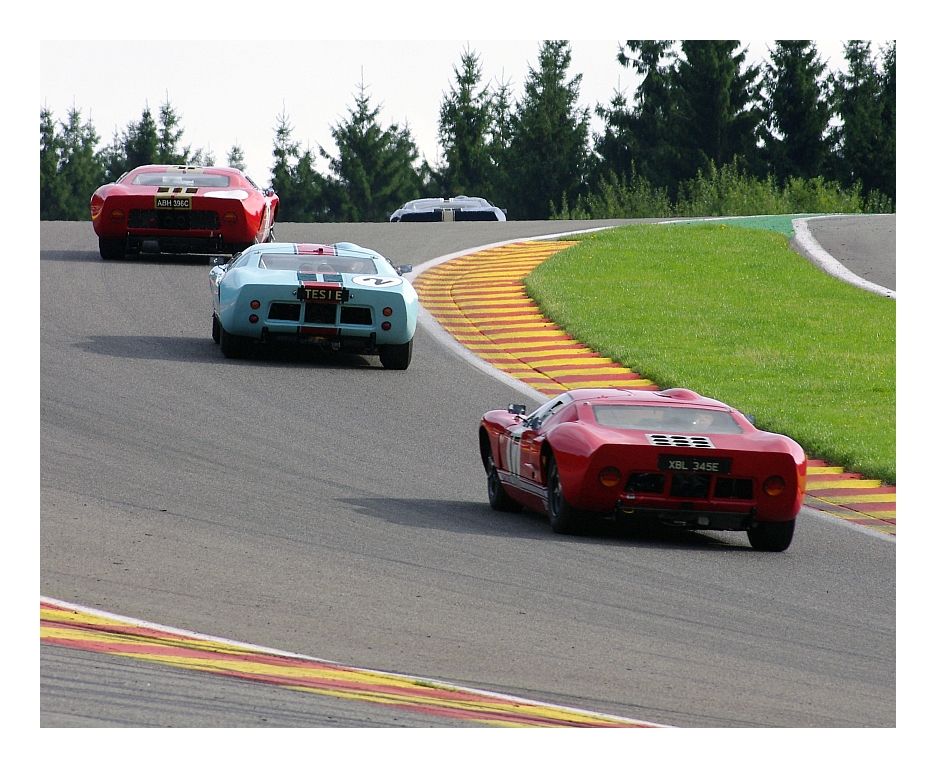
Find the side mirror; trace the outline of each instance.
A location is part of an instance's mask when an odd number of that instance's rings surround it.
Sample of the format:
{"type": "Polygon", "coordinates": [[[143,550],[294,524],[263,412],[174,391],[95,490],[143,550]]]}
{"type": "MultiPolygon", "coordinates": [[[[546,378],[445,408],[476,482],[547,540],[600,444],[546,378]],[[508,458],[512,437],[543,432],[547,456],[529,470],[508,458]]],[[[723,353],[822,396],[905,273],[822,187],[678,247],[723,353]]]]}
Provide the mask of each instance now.
{"type": "Polygon", "coordinates": [[[753,414],[744,414],[746,419],[753,425],[755,425],[755,418],[753,414]]]}
{"type": "Polygon", "coordinates": [[[213,255],[208,258],[208,263],[210,267],[226,266],[228,262],[228,257],[220,255],[213,255]]]}
{"type": "Polygon", "coordinates": [[[402,265],[395,267],[398,274],[401,275],[412,272],[413,268],[412,265],[406,264],[408,265],[402,265]]]}
{"type": "Polygon", "coordinates": [[[527,408],[525,404],[509,404],[507,409],[509,413],[516,415],[522,416],[526,414],[526,410],[527,408]]]}
{"type": "Polygon", "coordinates": [[[268,197],[272,197],[275,193],[275,191],[273,187],[269,187],[264,190],[264,195],[268,197]]]}

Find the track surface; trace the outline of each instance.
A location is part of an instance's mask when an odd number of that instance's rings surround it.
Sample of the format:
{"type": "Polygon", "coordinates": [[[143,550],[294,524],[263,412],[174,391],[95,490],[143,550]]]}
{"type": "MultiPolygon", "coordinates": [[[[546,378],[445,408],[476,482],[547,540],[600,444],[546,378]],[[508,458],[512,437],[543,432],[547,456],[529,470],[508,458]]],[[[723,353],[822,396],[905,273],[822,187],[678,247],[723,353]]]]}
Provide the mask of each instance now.
{"type": "MultiPolygon", "coordinates": [[[[803,513],[792,549],[780,555],[752,552],[742,534],[627,537],[608,529],[580,539],[554,536],[543,518],[531,514],[499,515],[488,509],[475,435],[481,412],[519,399],[515,389],[482,373],[420,329],[410,370],[386,371],[369,358],[282,355],[227,362],[211,340],[207,269],[201,257],[103,263],[87,223],[41,224],[41,594],[171,626],[366,667],[415,674],[562,704],[679,726],[893,726],[895,722],[895,543],[869,536],[820,515],[803,513]]],[[[43,725],[428,725],[388,713],[275,691],[43,645],[40,719],[43,725]]],[[[279,225],[278,239],[317,242],[348,240],[376,248],[400,263],[421,263],[439,255],[510,238],[567,231],[569,222],[512,222],[494,225],[279,225]]]]}

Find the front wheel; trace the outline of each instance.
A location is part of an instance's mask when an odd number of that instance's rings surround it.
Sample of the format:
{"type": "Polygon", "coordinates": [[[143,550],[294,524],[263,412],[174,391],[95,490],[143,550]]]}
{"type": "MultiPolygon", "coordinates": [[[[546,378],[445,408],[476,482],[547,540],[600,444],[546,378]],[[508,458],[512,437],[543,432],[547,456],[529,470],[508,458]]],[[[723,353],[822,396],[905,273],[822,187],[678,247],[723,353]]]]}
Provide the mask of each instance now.
{"type": "Polygon", "coordinates": [[[406,370],[409,366],[411,361],[413,345],[413,339],[404,344],[391,344],[383,345],[378,349],[379,358],[383,366],[388,369],[399,370],[406,370]]]}
{"type": "Polygon", "coordinates": [[[759,551],[780,552],[786,550],[791,543],[794,534],[796,518],[788,521],[778,522],[761,522],[747,531],[748,538],[752,548],[759,551]]]}
{"type": "Polygon", "coordinates": [[[217,315],[212,314],[212,319],[212,333],[211,331],[212,338],[215,344],[219,344],[221,336],[220,334],[221,328],[217,315]]]}
{"type": "Polygon", "coordinates": [[[575,534],[581,529],[581,513],[570,505],[563,495],[561,482],[557,465],[554,459],[549,464],[547,475],[547,508],[551,527],[554,532],[562,534],[575,534]]]}
{"type": "Polygon", "coordinates": [[[126,239],[118,237],[99,237],[99,250],[101,258],[105,260],[110,260],[123,259],[126,253],[126,239]]]}

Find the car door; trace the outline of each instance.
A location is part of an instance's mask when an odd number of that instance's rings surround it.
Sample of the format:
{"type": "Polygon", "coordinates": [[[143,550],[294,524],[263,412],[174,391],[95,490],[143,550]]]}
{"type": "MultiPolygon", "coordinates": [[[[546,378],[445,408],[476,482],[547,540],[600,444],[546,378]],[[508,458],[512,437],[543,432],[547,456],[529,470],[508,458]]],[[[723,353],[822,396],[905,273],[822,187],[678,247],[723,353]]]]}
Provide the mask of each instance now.
{"type": "Polygon", "coordinates": [[[541,459],[542,446],[549,428],[572,401],[572,395],[565,393],[549,401],[532,413],[530,417],[523,425],[523,429],[517,431],[516,436],[518,455],[518,473],[521,478],[545,487],[546,478],[541,476],[541,459]]]}

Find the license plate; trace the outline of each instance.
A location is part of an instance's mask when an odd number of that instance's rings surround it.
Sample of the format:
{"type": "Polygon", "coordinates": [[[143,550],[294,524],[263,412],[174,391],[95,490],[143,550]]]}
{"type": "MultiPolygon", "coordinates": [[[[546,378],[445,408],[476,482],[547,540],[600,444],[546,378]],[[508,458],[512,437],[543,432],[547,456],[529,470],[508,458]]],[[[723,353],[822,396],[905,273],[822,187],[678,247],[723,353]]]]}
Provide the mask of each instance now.
{"type": "Polygon", "coordinates": [[[661,454],[658,459],[658,469],[666,471],[714,473],[730,473],[731,459],[661,454]]]}
{"type": "Polygon", "coordinates": [[[192,206],[192,197],[180,197],[158,196],[155,199],[155,208],[159,210],[191,210],[192,206]]]}
{"type": "Polygon", "coordinates": [[[336,304],[342,303],[345,299],[345,289],[339,285],[327,284],[315,284],[305,283],[300,285],[297,291],[297,297],[302,301],[319,303],[336,304]]]}

